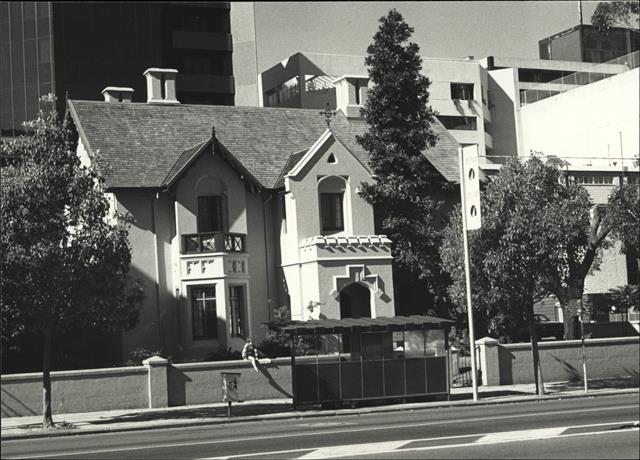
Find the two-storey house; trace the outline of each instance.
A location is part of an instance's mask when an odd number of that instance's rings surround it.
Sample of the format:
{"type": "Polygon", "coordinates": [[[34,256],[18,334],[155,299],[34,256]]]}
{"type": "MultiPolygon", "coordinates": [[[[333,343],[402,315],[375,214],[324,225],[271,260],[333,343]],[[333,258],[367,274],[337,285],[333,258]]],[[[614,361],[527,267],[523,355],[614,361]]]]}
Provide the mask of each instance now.
{"type": "MultiPolygon", "coordinates": [[[[218,348],[239,350],[249,335],[260,341],[267,331],[261,324],[272,319],[275,310],[285,305],[293,319],[326,318],[330,319],[395,316],[390,239],[374,232],[373,209],[357,194],[361,183],[373,181],[367,154],[354,140],[368,128],[357,112],[343,107],[328,121],[317,110],[180,104],[175,97],[176,70],[147,69],[147,103],[131,103],[131,89],[109,87],[104,89],[105,102],[68,100],[68,110],[79,134],[78,154],[85,164],[94,164],[104,178],[113,210],[134,217],[129,232],[132,253],[131,274],[143,282],[146,296],[137,327],[123,336],[123,357],[135,348],[162,349],[178,360],[201,359],[218,348]]],[[[447,180],[457,180],[457,143],[438,122],[433,126],[441,141],[425,155],[447,180]]],[[[357,106],[352,81],[343,78],[344,105],[357,106]]]]}

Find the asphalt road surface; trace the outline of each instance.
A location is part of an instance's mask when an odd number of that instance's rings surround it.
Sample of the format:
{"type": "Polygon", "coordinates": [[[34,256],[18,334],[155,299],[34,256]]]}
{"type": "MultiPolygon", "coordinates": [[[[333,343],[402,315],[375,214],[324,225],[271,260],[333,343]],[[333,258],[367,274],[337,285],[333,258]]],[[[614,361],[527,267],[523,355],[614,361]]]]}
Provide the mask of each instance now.
{"type": "Polygon", "coordinates": [[[159,429],[94,435],[83,435],[10,441],[2,442],[2,458],[250,458],[536,458],[640,458],[639,394],[632,394],[494,405],[427,409],[393,412],[238,423],[200,427],[159,429]]]}

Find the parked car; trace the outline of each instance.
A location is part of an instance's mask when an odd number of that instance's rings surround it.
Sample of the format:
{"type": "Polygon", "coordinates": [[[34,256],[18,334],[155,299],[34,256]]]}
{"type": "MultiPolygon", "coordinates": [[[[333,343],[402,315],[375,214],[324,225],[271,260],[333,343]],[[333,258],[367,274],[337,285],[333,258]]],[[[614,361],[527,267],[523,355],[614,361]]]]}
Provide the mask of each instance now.
{"type": "MultiPolygon", "coordinates": [[[[558,340],[562,340],[564,337],[564,325],[562,322],[552,321],[544,314],[534,314],[534,322],[537,339],[540,340],[547,337],[552,337],[558,340]]],[[[528,326],[518,329],[515,339],[522,341],[529,341],[530,339],[528,326]]]]}

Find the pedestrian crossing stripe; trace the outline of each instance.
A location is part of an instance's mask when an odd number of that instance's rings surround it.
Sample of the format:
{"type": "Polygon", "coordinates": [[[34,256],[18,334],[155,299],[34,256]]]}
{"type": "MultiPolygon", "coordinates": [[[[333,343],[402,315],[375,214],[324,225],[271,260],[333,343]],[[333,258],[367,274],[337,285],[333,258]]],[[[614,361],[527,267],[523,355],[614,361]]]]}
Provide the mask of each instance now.
{"type": "Polygon", "coordinates": [[[223,457],[211,457],[203,460],[235,459],[250,457],[273,458],[310,459],[346,458],[355,456],[388,453],[401,451],[405,452],[410,451],[431,450],[476,445],[505,443],[532,440],[548,439],[558,437],[578,436],[596,434],[616,433],[638,429],[638,421],[593,424],[569,427],[559,427],[480,434],[463,435],[412,440],[363,443],[315,448],[306,448],[300,449],[246,454],[223,457]],[[611,426],[619,427],[619,429],[612,428],[602,429],[611,426]]]}

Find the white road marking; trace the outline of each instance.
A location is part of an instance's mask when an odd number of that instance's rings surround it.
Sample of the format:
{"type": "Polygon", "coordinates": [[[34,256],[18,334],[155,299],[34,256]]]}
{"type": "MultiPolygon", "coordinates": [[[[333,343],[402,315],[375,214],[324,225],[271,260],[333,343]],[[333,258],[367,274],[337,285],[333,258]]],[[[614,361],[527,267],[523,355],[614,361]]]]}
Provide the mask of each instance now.
{"type": "MultiPolygon", "coordinates": [[[[546,429],[524,430],[508,432],[484,434],[476,434],[397,441],[346,445],[318,448],[313,451],[298,457],[291,457],[297,459],[317,459],[350,457],[358,455],[370,455],[398,452],[398,449],[408,444],[419,442],[439,441],[449,439],[476,438],[483,437],[477,440],[469,442],[461,442],[449,444],[441,444],[433,446],[411,447],[402,448],[402,452],[443,449],[447,448],[464,447],[482,444],[500,444],[514,442],[547,439],[559,437],[569,437],[598,434],[610,434],[637,430],[637,428],[631,428],[615,430],[603,430],[580,433],[561,434],[565,431],[573,428],[615,426],[635,423],[631,422],[620,422],[583,425],[546,429]]],[[[202,458],[198,460],[222,460],[269,455],[280,455],[283,459],[285,454],[293,454],[310,451],[311,447],[302,449],[296,449],[245,454],[217,457],[202,458]]]]}
{"type": "Polygon", "coordinates": [[[501,432],[489,434],[480,439],[475,442],[477,444],[488,444],[504,442],[516,441],[547,438],[556,437],[565,431],[569,427],[561,427],[559,428],[549,428],[525,430],[501,432]]]}
{"type": "Polygon", "coordinates": [[[319,448],[312,452],[296,458],[303,459],[324,459],[349,456],[375,454],[381,452],[390,452],[395,450],[411,441],[405,441],[397,441],[357,444],[319,448]]]}
{"type": "MultiPolygon", "coordinates": [[[[157,448],[184,447],[200,445],[209,445],[240,442],[255,442],[261,440],[270,439],[326,435],[357,432],[369,432],[379,430],[401,429],[458,423],[464,422],[487,421],[498,419],[503,420],[507,419],[576,413],[610,411],[626,408],[635,408],[635,405],[619,405],[617,406],[561,411],[549,411],[533,413],[509,415],[498,415],[490,417],[484,417],[457,419],[409,424],[389,425],[374,427],[370,427],[336,430],[322,430],[310,432],[292,433],[277,435],[253,436],[223,440],[183,442],[179,443],[164,443],[132,446],[126,447],[85,450],[52,454],[39,454],[30,456],[10,457],[4,458],[21,458],[25,459],[36,458],[51,458],[75,455],[84,455],[115,452],[156,449],[157,448]]],[[[306,451],[311,448],[297,450],[306,451]]],[[[632,422],[619,422],[623,423],[634,423],[632,422]]]]}

